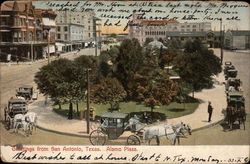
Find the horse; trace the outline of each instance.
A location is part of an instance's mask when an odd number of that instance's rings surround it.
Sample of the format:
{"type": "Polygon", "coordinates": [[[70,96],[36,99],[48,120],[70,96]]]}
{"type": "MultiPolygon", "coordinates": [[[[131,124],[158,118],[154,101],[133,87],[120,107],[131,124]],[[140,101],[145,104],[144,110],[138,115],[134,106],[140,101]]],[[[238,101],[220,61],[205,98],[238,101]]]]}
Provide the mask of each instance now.
{"type": "Polygon", "coordinates": [[[18,133],[16,132],[18,132],[18,127],[19,129],[20,125],[27,134],[27,129],[28,129],[30,124],[29,121],[30,123],[29,117],[25,117],[25,115],[21,114],[16,114],[14,117],[13,124],[14,132],[18,133]]]}
{"type": "Polygon", "coordinates": [[[182,136],[184,136],[185,133],[189,133],[187,134],[191,135],[191,128],[190,126],[185,124],[181,122],[182,123],[174,124],[163,124],[146,127],[142,130],[144,130],[143,135],[143,139],[149,143],[149,145],[152,138],[156,137],[158,146],[160,144],[159,137],[163,136],[167,136],[165,137],[170,140],[172,145],[175,145],[177,139],[178,141],[178,145],[180,142],[179,138],[182,136]]]}
{"type": "Polygon", "coordinates": [[[32,132],[34,128],[36,131],[37,123],[37,114],[33,112],[29,112],[24,115],[24,116],[29,118],[29,124],[31,128],[31,132],[32,132]]]}

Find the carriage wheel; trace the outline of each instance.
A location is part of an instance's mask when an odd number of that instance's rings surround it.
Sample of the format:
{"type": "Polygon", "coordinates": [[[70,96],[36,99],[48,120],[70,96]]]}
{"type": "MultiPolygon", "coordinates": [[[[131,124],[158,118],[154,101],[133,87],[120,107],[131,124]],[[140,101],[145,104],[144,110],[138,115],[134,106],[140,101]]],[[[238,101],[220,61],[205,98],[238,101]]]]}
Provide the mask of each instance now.
{"type": "Polygon", "coordinates": [[[95,130],[91,132],[89,138],[90,141],[92,145],[104,145],[106,141],[107,137],[107,135],[100,130],[95,130]]]}
{"type": "Polygon", "coordinates": [[[127,145],[140,145],[140,138],[136,135],[130,135],[127,139],[127,145]]]}

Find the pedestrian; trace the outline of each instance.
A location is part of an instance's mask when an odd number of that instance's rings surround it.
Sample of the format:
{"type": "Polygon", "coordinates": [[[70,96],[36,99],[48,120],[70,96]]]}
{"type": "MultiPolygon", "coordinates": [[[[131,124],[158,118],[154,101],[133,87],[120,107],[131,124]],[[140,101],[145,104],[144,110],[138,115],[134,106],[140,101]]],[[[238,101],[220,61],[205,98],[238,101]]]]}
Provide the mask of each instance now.
{"type": "Polygon", "coordinates": [[[208,107],[208,111],[209,115],[208,122],[212,121],[211,120],[213,109],[213,108],[210,101],[209,102],[208,107]]]}
{"type": "Polygon", "coordinates": [[[8,54],[7,57],[7,65],[10,66],[11,62],[10,64],[11,60],[11,54],[8,54]]]}
{"type": "Polygon", "coordinates": [[[17,64],[19,64],[19,57],[17,55],[16,60],[17,64]]]}

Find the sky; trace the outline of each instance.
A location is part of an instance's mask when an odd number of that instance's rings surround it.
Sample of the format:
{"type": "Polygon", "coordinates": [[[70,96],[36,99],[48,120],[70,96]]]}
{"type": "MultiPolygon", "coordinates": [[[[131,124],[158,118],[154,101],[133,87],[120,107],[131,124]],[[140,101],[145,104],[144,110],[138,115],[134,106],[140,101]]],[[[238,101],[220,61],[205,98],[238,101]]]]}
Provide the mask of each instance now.
{"type": "Polygon", "coordinates": [[[115,2],[116,1],[53,1],[47,2],[41,1],[37,1],[32,3],[38,8],[50,8],[54,10],[63,9],[67,9],[75,11],[79,11],[92,10],[95,12],[97,17],[101,19],[102,27],[102,33],[125,33],[124,28],[128,22],[133,18],[127,19],[121,17],[129,17],[135,10],[137,14],[138,13],[145,13],[143,20],[144,19],[159,19],[176,18],[177,21],[182,22],[211,22],[212,26],[212,30],[219,31],[220,29],[220,19],[222,19],[222,27],[226,30],[230,29],[237,30],[250,30],[250,9],[249,5],[245,2],[216,2],[186,1],[178,2],[159,1],[155,2],[143,1],[127,1],[123,2],[119,1],[115,2]],[[114,19],[109,17],[120,17],[120,19],[114,19]],[[106,27],[104,25],[106,21],[106,27]]]}

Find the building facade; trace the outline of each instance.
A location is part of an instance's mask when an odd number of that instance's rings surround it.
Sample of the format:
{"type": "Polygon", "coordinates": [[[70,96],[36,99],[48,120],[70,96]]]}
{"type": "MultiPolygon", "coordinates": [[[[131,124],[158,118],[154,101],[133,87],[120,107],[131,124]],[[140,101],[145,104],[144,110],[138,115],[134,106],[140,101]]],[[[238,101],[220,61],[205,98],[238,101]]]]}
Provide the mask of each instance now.
{"type": "Polygon", "coordinates": [[[48,10],[36,9],[32,4],[32,2],[12,1],[6,1],[1,5],[0,16],[1,23],[0,26],[0,44],[1,60],[5,61],[7,54],[11,54],[11,60],[15,60],[19,57],[19,60],[33,60],[43,58],[45,53],[44,48],[48,46],[49,42],[53,45],[55,42],[55,20],[56,14],[52,10],[48,10]],[[49,24],[46,24],[44,17],[50,20],[49,24]],[[48,29],[48,33],[43,33],[48,29]]]}
{"type": "Polygon", "coordinates": [[[224,42],[224,48],[233,50],[238,49],[249,49],[250,47],[250,31],[248,30],[229,30],[225,33],[224,42]]]}
{"type": "Polygon", "coordinates": [[[208,31],[204,32],[204,31],[202,32],[167,32],[166,35],[167,40],[171,40],[175,39],[177,41],[181,44],[186,42],[188,40],[192,40],[197,39],[201,40],[201,42],[205,45],[210,48],[217,48],[221,47],[221,38],[223,38],[223,33],[222,33],[218,31],[208,31]]]}
{"type": "Polygon", "coordinates": [[[165,39],[168,32],[203,32],[210,31],[211,29],[211,23],[207,22],[202,22],[190,23],[184,22],[186,23],[180,23],[176,20],[175,19],[165,20],[150,20],[140,19],[140,14],[135,14],[134,12],[132,19],[129,24],[129,37],[138,39],[141,45],[145,42],[147,38],[150,39],[165,39]]]}
{"type": "Polygon", "coordinates": [[[95,13],[91,11],[89,12],[82,12],[74,11],[74,12],[66,10],[67,11],[56,11],[57,15],[56,22],[57,26],[56,35],[56,39],[57,41],[65,44],[66,51],[69,51],[81,48],[92,46],[95,44],[95,40],[97,40],[96,36],[100,38],[100,34],[99,25],[96,21],[100,20],[95,17],[95,13]]]}

